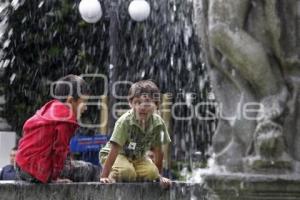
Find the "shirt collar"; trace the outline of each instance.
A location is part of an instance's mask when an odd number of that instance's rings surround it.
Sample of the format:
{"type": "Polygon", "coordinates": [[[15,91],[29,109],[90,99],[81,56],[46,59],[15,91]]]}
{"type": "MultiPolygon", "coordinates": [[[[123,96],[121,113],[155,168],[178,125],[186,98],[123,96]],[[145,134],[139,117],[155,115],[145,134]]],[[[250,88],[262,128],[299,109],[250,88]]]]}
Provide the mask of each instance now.
{"type": "MultiPolygon", "coordinates": [[[[150,121],[148,129],[149,131],[154,129],[154,128],[163,124],[161,120],[159,120],[159,116],[156,115],[158,114],[152,114],[152,115],[149,120],[150,121]]],[[[143,130],[139,124],[134,114],[134,112],[132,108],[129,112],[129,121],[130,125],[134,125],[138,127],[142,130],[143,130]]]]}

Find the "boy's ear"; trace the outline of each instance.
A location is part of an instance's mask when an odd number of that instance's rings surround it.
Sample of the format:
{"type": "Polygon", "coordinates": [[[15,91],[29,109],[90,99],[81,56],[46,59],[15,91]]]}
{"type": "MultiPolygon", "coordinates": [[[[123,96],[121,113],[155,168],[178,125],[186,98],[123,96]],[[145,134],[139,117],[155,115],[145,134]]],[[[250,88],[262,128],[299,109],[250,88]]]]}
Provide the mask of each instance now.
{"type": "Polygon", "coordinates": [[[74,98],[72,96],[68,96],[66,100],[66,103],[72,104],[74,102],[74,98]]]}
{"type": "Polygon", "coordinates": [[[129,103],[130,108],[133,108],[132,102],[130,100],[129,103]]]}

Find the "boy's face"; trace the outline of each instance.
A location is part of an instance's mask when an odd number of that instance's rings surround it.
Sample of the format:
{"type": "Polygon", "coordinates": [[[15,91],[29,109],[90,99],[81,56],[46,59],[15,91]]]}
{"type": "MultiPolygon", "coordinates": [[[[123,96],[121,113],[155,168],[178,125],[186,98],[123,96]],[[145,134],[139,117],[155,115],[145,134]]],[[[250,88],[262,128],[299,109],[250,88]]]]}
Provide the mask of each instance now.
{"type": "Polygon", "coordinates": [[[10,161],[11,165],[14,165],[15,163],[16,150],[11,150],[10,155],[10,161]]]}
{"type": "Polygon", "coordinates": [[[135,115],[137,119],[137,120],[142,121],[144,122],[148,120],[155,110],[156,108],[156,106],[152,98],[147,95],[143,95],[139,97],[134,97],[130,103],[130,107],[134,110],[135,115]]]}
{"type": "Polygon", "coordinates": [[[70,103],[72,108],[72,110],[74,114],[77,118],[78,119],[80,118],[82,113],[86,110],[86,103],[88,99],[88,96],[82,96],[77,99],[74,99],[72,96],[68,103],[70,103]]]}

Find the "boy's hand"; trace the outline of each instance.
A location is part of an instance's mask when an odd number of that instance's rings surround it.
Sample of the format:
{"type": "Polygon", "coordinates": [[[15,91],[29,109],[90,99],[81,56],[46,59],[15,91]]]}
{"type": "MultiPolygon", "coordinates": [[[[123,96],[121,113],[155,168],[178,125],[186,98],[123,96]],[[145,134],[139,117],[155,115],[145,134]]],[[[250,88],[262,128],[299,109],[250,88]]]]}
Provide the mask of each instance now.
{"type": "Polygon", "coordinates": [[[115,183],[115,180],[114,179],[106,178],[100,178],[100,183],[115,183]]]}
{"type": "Polygon", "coordinates": [[[162,188],[166,189],[171,187],[172,183],[173,182],[169,179],[161,176],[160,179],[160,184],[162,188]]]}

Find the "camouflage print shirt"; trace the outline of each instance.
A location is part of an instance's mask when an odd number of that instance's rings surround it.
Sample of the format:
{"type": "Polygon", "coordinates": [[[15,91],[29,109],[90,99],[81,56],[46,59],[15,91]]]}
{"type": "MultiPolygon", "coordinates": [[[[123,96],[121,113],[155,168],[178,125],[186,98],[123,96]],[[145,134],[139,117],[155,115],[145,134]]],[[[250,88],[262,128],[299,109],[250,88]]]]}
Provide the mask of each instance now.
{"type": "MultiPolygon", "coordinates": [[[[150,118],[148,122],[148,126],[146,130],[142,129],[135,118],[133,110],[130,110],[121,116],[117,121],[115,125],[113,133],[109,140],[116,143],[122,147],[119,153],[124,155],[129,158],[133,159],[137,159],[145,156],[146,151],[150,149],[150,147],[161,146],[162,144],[166,144],[171,142],[166,126],[162,118],[158,114],[153,114],[150,118]]],[[[100,152],[103,153],[109,153],[111,145],[109,141],[104,148],[102,148],[100,152]]]]}

